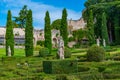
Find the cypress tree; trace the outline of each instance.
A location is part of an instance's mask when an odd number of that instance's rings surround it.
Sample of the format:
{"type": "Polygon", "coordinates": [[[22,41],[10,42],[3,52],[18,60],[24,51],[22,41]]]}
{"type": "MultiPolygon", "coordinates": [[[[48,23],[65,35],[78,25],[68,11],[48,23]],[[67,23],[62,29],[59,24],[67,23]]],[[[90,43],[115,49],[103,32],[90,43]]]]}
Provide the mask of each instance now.
{"type": "Polygon", "coordinates": [[[62,37],[64,41],[64,45],[67,46],[68,42],[68,35],[67,22],[67,13],[66,9],[63,9],[62,13],[61,26],[60,30],[60,34],[62,37]]]}
{"type": "Polygon", "coordinates": [[[120,30],[119,21],[119,17],[116,15],[115,14],[114,20],[114,24],[115,30],[114,28],[115,34],[115,42],[116,44],[120,44],[120,36],[119,38],[120,34],[120,30]]]}
{"type": "Polygon", "coordinates": [[[107,24],[106,15],[104,11],[102,14],[102,23],[101,27],[102,31],[101,33],[102,35],[102,39],[105,39],[107,45],[109,42],[108,43],[109,40],[108,35],[107,24]]]}
{"type": "Polygon", "coordinates": [[[25,35],[25,52],[27,57],[30,56],[34,55],[33,54],[33,31],[32,18],[32,12],[33,11],[29,10],[27,15],[26,22],[25,35]]]}
{"type": "Polygon", "coordinates": [[[51,53],[52,46],[51,35],[51,31],[50,18],[49,13],[50,12],[46,11],[46,15],[44,21],[45,19],[45,26],[44,31],[45,35],[44,33],[45,41],[44,46],[49,49],[50,55],[51,53]]]}
{"type": "Polygon", "coordinates": [[[11,12],[12,11],[8,10],[7,20],[6,29],[6,36],[5,34],[6,38],[5,36],[6,40],[6,56],[8,56],[8,50],[10,47],[12,57],[14,54],[14,38],[13,31],[12,20],[11,16],[12,18],[11,12]]]}
{"type": "Polygon", "coordinates": [[[95,43],[95,39],[94,30],[94,25],[93,20],[94,22],[93,17],[93,13],[91,9],[89,12],[88,10],[88,13],[89,17],[87,21],[88,33],[88,37],[90,44],[91,45],[95,43]]]}

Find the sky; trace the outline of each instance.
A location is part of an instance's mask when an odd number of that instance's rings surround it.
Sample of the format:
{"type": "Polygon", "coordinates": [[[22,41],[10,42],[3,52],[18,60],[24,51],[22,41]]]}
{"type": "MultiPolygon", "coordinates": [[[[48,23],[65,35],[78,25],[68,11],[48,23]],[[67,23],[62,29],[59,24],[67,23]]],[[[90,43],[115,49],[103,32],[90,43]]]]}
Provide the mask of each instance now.
{"type": "Polygon", "coordinates": [[[76,20],[80,19],[80,18],[82,14],[82,12],[84,8],[84,4],[86,0],[0,0],[0,26],[4,26],[6,25],[7,11],[10,10],[11,10],[12,16],[18,16],[18,15],[20,11],[24,5],[27,5],[28,9],[31,9],[33,13],[33,24],[34,28],[39,29],[43,29],[44,27],[44,21],[45,13],[48,9],[50,15],[51,21],[51,22],[57,19],[61,19],[62,13],[62,11],[65,7],[67,10],[68,15],[67,19],[71,19],[76,20]]]}

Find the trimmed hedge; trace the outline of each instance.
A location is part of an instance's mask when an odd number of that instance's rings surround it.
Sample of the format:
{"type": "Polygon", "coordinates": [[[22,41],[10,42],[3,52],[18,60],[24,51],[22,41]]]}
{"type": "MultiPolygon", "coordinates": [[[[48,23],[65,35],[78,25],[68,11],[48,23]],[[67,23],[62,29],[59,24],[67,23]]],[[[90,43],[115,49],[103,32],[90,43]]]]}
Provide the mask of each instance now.
{"type": "Polygon", "coordinates": [[[99,62],[104,60],[105,58],[105,50],[103,48],[96,45],[94,45],[88,49],[87,53],[86,57],[87,55],[87,60],[90,61],[94,61],[99,62]]]}
{"type": "Polygon", "coordinates": [[[39,53],[40,58],[41,57],[45,57],[49,55],[50,53],[49,54],[49,49],[47,48],[40,48],[39,53]]]}
{"type": "Polygon", "coordinates": [[[72,53],[71,53],[70,49],[65,47],[64,56],[66,58],[70,58],[72,53]]]}
{"type": "Polygon", "coordinates": [[[66,73],[64,74],[73,73],[77,73],[78,70],[77,65],[77,61],[75,60],[53,60],[49,61],[43,61],[43,70],[45,73],[52,74],[63,74],[66,73]]]}

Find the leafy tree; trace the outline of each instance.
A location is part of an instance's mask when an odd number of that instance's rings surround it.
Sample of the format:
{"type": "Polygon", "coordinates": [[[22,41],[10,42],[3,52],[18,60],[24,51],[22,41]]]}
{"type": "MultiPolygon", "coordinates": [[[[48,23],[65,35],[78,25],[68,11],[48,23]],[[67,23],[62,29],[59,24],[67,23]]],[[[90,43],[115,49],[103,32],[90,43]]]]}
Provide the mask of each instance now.
{"type": "Polygon", "coordinates": [[[95,43],[95,39],[94,30],[94,26],[93,17],[93,13],[91,9],[88,14],[89,14],[89,17],[87,22],[88,34],[89,34],[88,37],[90,44],[90,45],[95,43]]]}
{"type": "Polygon", "coordinates": [[[63,9],[61,22],[60,33],[60,34],[62,37],[64,41],[64,45],[67,46],[68,40],[68,35],[67,22],[67,13],[66,9],[63,9]]]}
{"type": "Polygon", "coordinates": [[[73,36],[77,42],[80,42],[83,37],[85,37],[85,30],[81,29],[80,29],[76,31],[73,31],[73,36]]]}
{"type": "Polygon", "coordinates": [[[56,19],[58,20],[53,21],[51,25],[52,29],[55,29],[60,30],[61,24],[61,19],[56,19]]]}
{"type": "Polygon", "coordinates": [[[50,18],[49,13],[50,12],[46,11],[46,15],[44,21],[45,19],[45,23],[44,34],[45,32],[44,37],[45,39],[44,46],[49,49],[50,54],[51,52],[52,46],[51,35],[51,31],[50,18]]]}
{"type": "Polygon", "coordinates": [[[114,43],[115,41],[118,45],[119,43],[119,36],[118,38],[119,32],[119,27],[118,27],[120,24],[119,25],[120,17],[119,15],[120,11],[120,1],[118,0],[88,0],[85,2],[85,6],[86,8],[83,13],[84,20],[86,21],[90,20],[88,19],[89,17],[90,16],[86,13],[90,13],[87,11],[92,10],[93,12],[94,22],[95,26],[94,24],[95,28],[94,29],[96,37],[102,37],[102,24],[101,26],[102,22],[102,17],[101,15],[103,14],[103,10],[106,14],[106,23],[108,30],[109,39],[109,43],[114,43]]]}
{"type": "Polygon", "coordinates": [[[8,56],[8,51],[10,47],[12,57],[14,54],[14,41],[13,28],[12,21],[11,16],[12,18],[11,12],[12,11],[8,10],[7,20],[6,29],[6,36],[5,34],[6,42],[6,56],[8,56]]]}
{"type": "Polygon", "coordinates": [[[23,5],[25,6],[21,9],[23,10],[20,10],[19,15],[18,17],[14,17],[15,20],[14,20],[18,25],[20,28],[25,28],[26,26],[26,21],[28,10],[26,5],[23,5]]]}
{"type": "Polygon", "coordinates": [[[34,55],[33,54],[33,27],[32,23],[33,25],[32,20],[33,22],[32,17],[32,12],[33,11],[29,10],[27,15],[26,22],[25,35],[25,52],[27,57],[30,56],[34,55]]]}
{"type": "Polygon", "coordinates": [[[109,40],[108,35],[107,25],[106,16],[105,12],[103,12],[102,17],[102,27],[101,25],[102,29],[102,39],[106,39],[105,40],[107,44],[109,43],[108,40],[109,42],[108,38],[109,40]]]}

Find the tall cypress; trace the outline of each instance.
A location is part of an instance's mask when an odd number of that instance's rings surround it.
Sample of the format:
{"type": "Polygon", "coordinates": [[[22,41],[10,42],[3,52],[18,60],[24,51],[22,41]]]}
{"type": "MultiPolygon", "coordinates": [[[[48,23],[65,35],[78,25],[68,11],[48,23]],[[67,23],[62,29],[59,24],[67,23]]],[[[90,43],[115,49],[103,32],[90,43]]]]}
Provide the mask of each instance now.
{"type": "Polygon", "coordinates": [[[45,32],[44,36],[45,38],[45,42],[44,46],[49,49],[50,54],[51,52],[52,46],[51,35],[51,31],[50,18],[49,13],[50,12],[46,11],[45,20],[44,18],[45,22],[44,34],[45,32]]]}
{"type": "Polygon", "coordinates": [[[64,41],[64,45],[67,46],[68,42],[68,35],[67,22],[67,12],[65,8],[64,8],[62,12],[61,27],[60,30],[60,34],[62,37],[64,41]]]}
{"type": "Polygon", "coordinates": [[[114,28],[115,36],[115,42],[116,44],[120,44],[120,36],[119,38],[120,34],[120,30],[119,21],[119,16],[117,15],[115,15],[114,20],[114,26],[115,30],[114,28]]]}
{"type": "Polygon", "coordinates": [[[106,15],[104,11],[102,14],[102,22],[101,26],[102,32],[101,31],[102,37],[102,39],[105,39],[107,45],[109,42],[108,43],[109,40],[108,35],[107,24],[106,15]]]}
{"type": "Polygon", "coordinates": [[[32,16],[32,12],[33,11],[29,10],[27,15],[26,22],[25,35],[25,52],[27,57],[30,56],[34,55],[33,54],[33,27],[32,23],[33,25],[32,21],[33,23],[32,16]]]}
{"type": "Polygon", "coordinates": [[[8,50],[10,47],[12,57],[14,54],[14,36],[13,32],[12,19],[11,11],[9,9],[8,11],[7,19],[6,30],[6,36],[5,34],[6,38],[5,36],[6,40],[6,56],[8,56],[8,50]]]}
{"type": "Polygon", "coordinates": [[[94,30],[94,24],[93,20],[94,22],[93,18],[93,14],[92,10],[89,10],[88,13],[89,17],[87,21],[88,33],[88,37],[90,44],[91,45],[95,43],[95,39],[94,30]]]}

